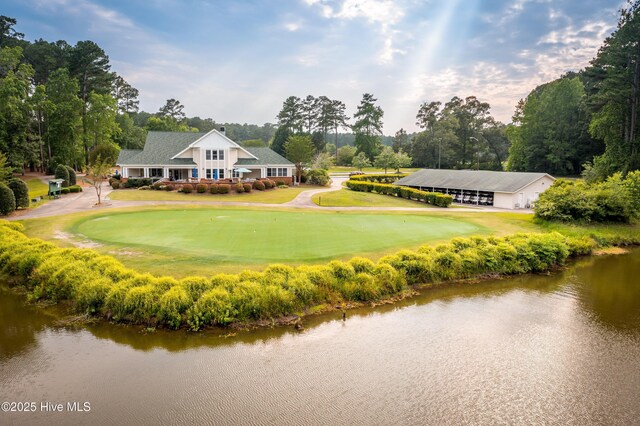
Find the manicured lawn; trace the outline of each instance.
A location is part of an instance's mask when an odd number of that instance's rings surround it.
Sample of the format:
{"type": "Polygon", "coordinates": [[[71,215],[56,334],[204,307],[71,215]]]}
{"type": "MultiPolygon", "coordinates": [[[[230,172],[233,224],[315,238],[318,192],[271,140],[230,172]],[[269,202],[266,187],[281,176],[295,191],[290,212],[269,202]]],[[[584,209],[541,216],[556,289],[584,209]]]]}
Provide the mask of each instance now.
{"type": "Polygon", "coordinates": [[[194,193],[188,194],[180,193],[176,191],[169,192],[163,191],[149,190],[143,191],[134,189],[116,190],[110,193],[109,198],[113,200],[132,201],[189,201],[226,202],[247,202],[258,203],[281,204],[293,200],[300,192],[311,189],[318,188],[311,186],[281,188],[265,191],[253,191],[249,193],[238,194],[234,192],[229,194],[200,194],[194,193]]]}
{"type": "Polygon", "coordinates": [[[425,203],[390,196],[371,193],[354,191],[347,189],[340,190],[313,195],[312,200],[315,204],[327,207],[397,207],[420,208],[434,208],[430,205],[425,203]]]}
{"type": "Polygon", "coordinates": [[[361,212],[303,211],[292,209],[241,208],[221,206],[216,208],[190,205],[112,209],[59,216],[24,220],[27,235],[44,239],[64,247],[85,246],[115,257],[127,266],[143,272],[180,277],[191,275],[209,276],[221,272],[233,273],[246,269],[262,269],[270,263],[323,263],[332,259],[347,260],[355,255],[375,259],[403,248],[415,248],[424,244],[438,244],[456,236],[475,234],[503,235],[521,231],[541,230],[540,226],[532,222],[532,216],[514,213],[483,213],[459,212],[454,209],[431,209],[427,212],[418,210],[406,212],[361,212]],[[100,242],[97,247],[91,241],[100,242]]]}

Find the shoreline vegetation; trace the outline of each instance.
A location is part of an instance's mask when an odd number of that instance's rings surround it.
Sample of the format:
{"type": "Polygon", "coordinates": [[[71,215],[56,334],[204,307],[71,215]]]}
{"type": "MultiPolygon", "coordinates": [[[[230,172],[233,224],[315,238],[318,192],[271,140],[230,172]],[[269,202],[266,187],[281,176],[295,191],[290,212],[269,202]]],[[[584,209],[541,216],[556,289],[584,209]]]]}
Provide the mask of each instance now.
{"type": "Polygon", "coordinates": [[[211,277],[187,277],[179,280],[169,276],[157,277],[127,268],[114,258],[89,249],[63,248],[36,238],[26,237],[22,224],[0,221],[0,271],[10,279],[10,286],[24,289],[30,302],[67,303],[75,313],[118,323],[138,324],[150,327],[197,330],[213,326],[237,326],[283,324],[295,322],[299,317],[352,305],[392,303],[397,300],[411,295],[419,288],[462,280],[548,271],[564,264],[568,259],[593,254],[611,247],[620,247],[640,244],[640,230],[634,227],[606,232],[588,228],[566,232],[521,233],[498,237],[483,237],[453,238],[447,243],[431,246],[425,245],[416,250],[402,250],[374,261],[357,256],[346,262],[334,260],[324,265],[294,267],[281,264],[270,265],[261,272],[248,270],[235,274],[218,274],[211,277]]]}

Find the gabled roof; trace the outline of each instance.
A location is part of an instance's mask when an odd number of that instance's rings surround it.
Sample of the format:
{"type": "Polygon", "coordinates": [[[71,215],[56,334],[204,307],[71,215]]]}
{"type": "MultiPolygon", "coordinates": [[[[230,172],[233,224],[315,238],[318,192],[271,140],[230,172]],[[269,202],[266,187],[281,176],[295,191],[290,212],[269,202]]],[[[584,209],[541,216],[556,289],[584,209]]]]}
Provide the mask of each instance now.
{"type": "Polygon", "coordinates": [[[453,170],[431,169],[422,169],[395,182],[396,185],[418,187],[428,187],[497,192],[513,193],[546,176],[554,180],[556,179],[545,173],[515,172],[507,172],[478,170],[453,170]]]}
{"type": "MultiPolygon", "coordinates": [[[[160,165],[196,165],[191,158],[172,158],[185,150],[208,133],[197,132],[160,132],[152,131],[147,134],[144,150],[121,150],[116,164],[121,166],[134,165],[143,165],[147,166],[160,165]]],[[[294,165],[292,163],[269,148],[262,147],[244,148],[231,141],[235,147],[236,146],[256,158],[246,158],[238,159],[236,166],[273,164],[278,165],[294,165]]]]}
{"type": "Polygon", "coordinates": [[[193,159],[185,158],[172,159],[173,156],[187,147],[193,142],[202,137],[206,133],[196,132],[158,132],[153,131],[148,132],[146,142],[143,150],[122,150],[119,155],[117,162],[118,165],[194,165],[193,159]]]}
{"type": "Polygon", "coordinates": [[[241,150],[250,155],[253,155],[243,147],[227,137],[225,134],[215,129],[213,129],[206,133],[200,133],[201,136],[194,140],[187,146],[183,149],[172,156],[176,157],[184,153],[188,149],[194,147],[199,140],[210,134],[214,133],[220,136],[233,146],[241,150]]]}
{"type": "Polygon", "coordinates": [[[258,158],[255,159],[245,158],[239,158],[235,164],[237,166],[264,165],[293,165],[293,163],[271,149],[266,147],[246,147],[245,149],[252,155],[258,158]]]}

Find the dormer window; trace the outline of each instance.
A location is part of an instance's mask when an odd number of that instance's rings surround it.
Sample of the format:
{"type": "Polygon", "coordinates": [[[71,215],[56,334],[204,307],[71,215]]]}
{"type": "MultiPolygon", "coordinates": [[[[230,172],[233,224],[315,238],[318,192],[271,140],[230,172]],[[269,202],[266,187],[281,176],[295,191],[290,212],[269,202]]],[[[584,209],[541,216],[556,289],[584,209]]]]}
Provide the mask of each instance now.
{"type": "Polygon", "coordinates": [[[224,150],[206,150],[206,160],[224,160],[224,150]]]}

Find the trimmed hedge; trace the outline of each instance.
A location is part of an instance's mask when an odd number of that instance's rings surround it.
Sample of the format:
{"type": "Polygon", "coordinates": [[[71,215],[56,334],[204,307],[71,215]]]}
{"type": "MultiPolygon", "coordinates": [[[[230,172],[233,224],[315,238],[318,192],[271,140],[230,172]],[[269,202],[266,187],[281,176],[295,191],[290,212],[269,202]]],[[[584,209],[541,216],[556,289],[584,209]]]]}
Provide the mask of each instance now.
{"type": "Polygon", "coordinates": [[[364,174],[362,175],[356,175],[350,176],[349,180],[362,181],[381,183],[392,183],[404,177],[409,176],[406,174],[364,174]]]}
{"type": "Polygon", "coordinates": [[[242,184],[243,186],[244,192],[249,193],[252,191],[252,184],[248,183],[244,183],[242,184]]]}
{"type": "MultiPolygon", "coordinates": [[[[245,271],[235,275],[219,274],[212,277],[190,277],[179,280],[169,277],[156,277],[130,270],[113,258],[88,249],[58,247],[53,244],[25,236],[21,224],[0,220],[0,271],[14,278],[13,284],[25,285],[30,300],[45,300],[53,302],[70,302],[75,311],[110,318],[114,321],[164,326],[172,328],[187,326],[194,330],[207,326],[276,318],[296,313],[321,304],[333,304],[345,301],[369,301],[399,294],[409,286],[475,277],[485,274],[514,274],[545,271],[564,263],[569,257],[590,254],[599,243],[589,237],[566,237],[556,232],[540,234],[516,234],[501,238],[495,237],[455,238],[446,244],[422,247],[416,251],[403,250],[375,261],[357,257],[347,262],[333,261],[326,265],[293,267],[286,265],[272,265],[261,272],[245,271]]],[[[640,232],[602,237],[602,243],[640,244],[640,232]]]]}
{"type": "Polygon", "coordinates": [[[199,193],[205,193],[207,190],[207,185],[205,184],[197,184],[196,187],[196,192],[199,193]]]}
{"type": "Polygon", "coordinates": [[[23,180],[16,178],[12,178],[7,182],[7,186],[10,188],[14,195],[16,208],[28,208],[30,203],[29,196],[29,192],[27,184],[23,180]]]}
{"type": "Polygon", "coordinates": [[[253,182],[253,189],[255,189],[261,191],[266,190],[264,189],[268,186],[264,182],[257,180],[253,182]]]}
{"type": "Polygon", "coordinates": [[[0,214],[7,215],[15,211],[16,207],[16,200],[13,191],[6,185],[0,182],[0,214]]]}
{"type": "Polygon", "coordinates": [[[244,187],[242,183],[238,183],[234,185],[234,186],[236,193],[241,193],[245,192],[244,187]]]}
{"type": "Polygon", "coordinates": [[[62,187],[68,187],[70,178],[69,173],[67,166],[60,164],[56,166],[54,175],[55,179],[63,179],[62,187]]]}
{"type": "Polygon", "coordinates": [[[183,184],[180,189],[179,192],[184,192],[182,193],[188,194],[193,192],[193,186],[190,184],[183,184]]]}
{"type": "Polygon", "coordinates": [[[78,185],[73,185],[68,188],[71,193],[78,193],[83,191],[82,187],[81,187],[78,185]]]}
{"type": "Polygon", "coordinates": [[[65,166],[67,169],[69,176],[69,185],[72,186],[77,184],[77,176],[75,171],[72,167],[68,166],[65,166]]]}
{"type": "Polygon", "coordinates": [[[402,198],[425,202],[425,203],[441,207],[449,207],[453,200],[452,196],[435,192],[428,192],[406,187],[389,184],[385,184],[365,181],[360,181],[351,179],[345,184],[349,189],[362,192],[374,192],[379,194],[395,196],[402,198]]]}
{"type": "Polygon", "coordinates": [[[124,188],[138,188],[144,186],[150,186],[154,183],[153,182],[151,178],[128,178],[126,182],[123,185],[124,188]]]}
{"type": "Polygon", "coordinates": [[[228,194],[230,191],[230,185],[228,184],[218,184],[218,192],[221,194],[228,194]]]}

